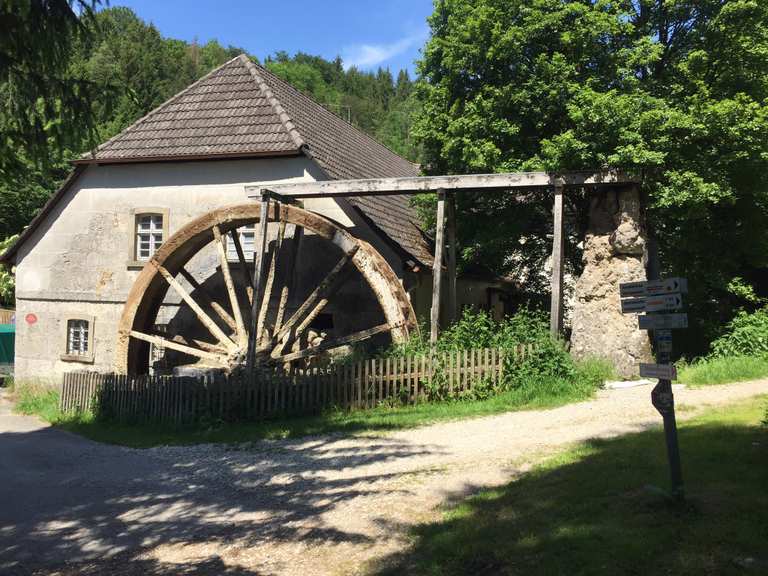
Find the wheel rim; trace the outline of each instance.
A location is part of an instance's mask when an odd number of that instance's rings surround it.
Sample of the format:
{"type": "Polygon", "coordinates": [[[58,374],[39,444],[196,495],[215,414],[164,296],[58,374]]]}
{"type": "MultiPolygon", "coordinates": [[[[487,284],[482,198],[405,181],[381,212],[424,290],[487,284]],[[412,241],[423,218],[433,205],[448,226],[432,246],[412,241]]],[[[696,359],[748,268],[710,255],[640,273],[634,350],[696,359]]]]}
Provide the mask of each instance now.
{"type": "MultiPolygon", "coordinates": [[[[295,206],[271,202],[268,221],[278,223],[277,237],[264,266],[264,281],[257,332],[260,357],[285,362],[316,356],[330,349],[388,332],[393,342],[403,342],[417,326],[415,315],[401,282],[384,258],[371,246],[324,217],[295,206]],[[362,331],[296,350],[294,346],[343,284],[343,278],[355,269],[370,287],[386,322],[362,331]],[[317,287],[291,315],[285,309],[285,284],[291,296],[291,270],[285,270],[284,251],[297,250],[304,230],[337,247],[341,255],[336,265],[324,278],[325,285],[317,287]],[[278,300],[277,315],[282,309],[282,318],[273,324],[266,322],[274,300],[278,300]],[[290,239],[285,234],[292,228],[294,232],[290,239]],[[275,277],[280,279],[275,290],[275,277]]],[[[237,274],[231,268],[223,241],[226,236],[233,239],[241,270],[248,270],[236,230],[259,221],[260,204],[253,202],[214,210],[192,221],[173,234],[150,259],[135,281],[128,296],[118,328],[116,368],[120,373],[141,373],[147,370],[149,359],[148,345],[152,343],[195,357],[212,367],[230,370],[244,363],[249,339],[251,319],[241,300],[251,303],[253,292],[246,281],[247,275],[237,274]],[[180,334],[165,338],[155,333],[153,327],[168,290],[176,293],[216,341],[210,342],[186,338],[180,334]],[[225,290],[225,303],[206,302],[207,297],[198,282],[186,267],[190,260],[212,243],[216,249],[225,290]]],[[[295,253],[291,266],[295,267],[297,258],[295,253]]]]}

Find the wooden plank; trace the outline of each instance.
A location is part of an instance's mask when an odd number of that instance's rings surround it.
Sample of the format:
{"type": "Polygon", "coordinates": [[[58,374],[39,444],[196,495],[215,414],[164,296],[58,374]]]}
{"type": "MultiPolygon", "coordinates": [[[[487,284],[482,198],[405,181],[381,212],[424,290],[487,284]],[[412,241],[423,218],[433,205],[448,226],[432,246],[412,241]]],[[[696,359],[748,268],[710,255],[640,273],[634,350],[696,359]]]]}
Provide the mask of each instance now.
{"type": "MultiPolygon", "coordinates": [[[[416,194],[428,192],[438,189],[453,190],[523,190],[547,188],[552,184],[552,175],[546,172],[523,172],[521,173],[479,174],[461,175],[340,180],[278,184],[270,184],[271,191],[296,199],[311,198],[379,196],[416,194]]],[[[636,183],[640,181],[638,177],[616,170],[603,170],[566,173],[562,175],[567,186],[576,188],[587,187],[602,187],[636,183]]],[[[257,199],[263,195],[263,186],[245,186],[246,193],[250,198],[257,199]]]]}
{"type": "Polygon", "coordinates": [[[430,344],[435,345],[439,336],[442,273],[444,245],[445,209],[445,190],[441,189],[438,192],[436,223],[435,248],[435,253],[432,273],[433,277],[433,289],[430,322],[430,344]]]}
{"type": "Polygon", "coordinates": [[[303,234],[303,228],[293,225],[293,234],[288,233],[288,236],[283,236],[289,244],[287,248],[286,261],[280,272],[280,296],[275,321],[274,334],[279,333],[282,327],[290,294],[290,290],[295,274],[295,267],[298,257],[298,252],[303,234]]]}
{"type": "Polygon", "coordinates": [[[563,299],[564,253],[564,233],[563,200],[564,180],[558,178],[555,182],[554,194],[553,225],[552,267],[551,288],[550,334],[554,337],[559,337],[562,329],[563,299]]]}
{"type": "Polygon", "coordinates": [[[446,227],[447,253],[446,257],[447,275],[446,281],[447,295],[447,320],[449,324],[454,323],[457,319],[458,310],[457,305],[457,293],[456,260],[457,256],[456,247],[457,238],[456,233],[456,201],[454,193],[448,193],[446,199],[446,204],[447,220],[446,227]]]}

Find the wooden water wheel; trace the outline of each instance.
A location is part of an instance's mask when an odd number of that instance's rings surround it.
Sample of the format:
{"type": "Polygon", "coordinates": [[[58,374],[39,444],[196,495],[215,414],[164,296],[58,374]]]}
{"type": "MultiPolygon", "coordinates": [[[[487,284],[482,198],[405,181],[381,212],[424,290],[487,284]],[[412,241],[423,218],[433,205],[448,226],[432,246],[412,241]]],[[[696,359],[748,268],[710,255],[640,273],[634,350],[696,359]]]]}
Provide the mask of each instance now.
{"type": "MultiPolygon", "coordinates": [[[[271,202],[267,211],[273,238],[264,241],[265,251],[254,250],[255,264],[247,261],[238,231],[260,222],[261,205],[252,202],[215,210],[185,225],[164,243],[139,274],[128,297],[119,325],[116,367],[122,373],[140,374],[148,370],[150,344],[171,351],[200,367],[230,371],[249,362],[284,364],[317,356],[346,345],[387,334],[395,343],[404,340],[417,326],[415,314],[399,279],[385,260],[371,245],[355,237],[328,219],[293,205],[271,202]],[[358,322],[354,331],[307,338],[313,323],[331,303],[358,322]],[[167,296],[174,296],[193,318],[196,329],[180,327],[167,333],[156,330],[158,313],[167,296]],[[313,285],[298,286],[295,281],[297,264],[307,238],[312,238],[312,253],[307,262],[336,262],[318,276],[313,285]],[[217,255],[214,273],[218,281],[196,278],[188,264],[203,252],[217,255]],[[345,285],[351,284],[355,293],[363,291],[371,295],[367,305],[345,311],[345,301],[338,302],[345,285]],[[235,263],[228,254],[227,242],[235,249],[237,256],[235,263]],[[365,319],[372,320],[371,325],[360,326],[365,319]],[[219,286],[214,291],[205,286],[219,286]]],[[[351,299],[348,307],[355,308],[351,299]]]]}

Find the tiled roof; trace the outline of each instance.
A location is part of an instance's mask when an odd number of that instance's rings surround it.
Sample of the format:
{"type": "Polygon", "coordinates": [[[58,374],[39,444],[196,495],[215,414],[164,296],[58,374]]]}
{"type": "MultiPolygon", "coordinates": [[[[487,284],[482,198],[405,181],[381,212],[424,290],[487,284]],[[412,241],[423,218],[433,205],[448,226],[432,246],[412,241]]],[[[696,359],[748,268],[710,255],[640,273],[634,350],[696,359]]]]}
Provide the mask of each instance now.
{"type": "MultiPolygon", "coordinates": [[[[393,152],[245,56],[241,55],[226,63],[178,94],[90,153],[83,156],[77,163],[104,162],[137,162],[153,160],[198,159],[307,153],[331,179],[346,179],[407,176],[418,175],[418,167],[393,152]]],[[[350,203],[400,248],[424,264],[431,263],[430,249],[416,223],[416,216],[406,197],[395,196],[383,198],[351,198],[350,203]]]]}

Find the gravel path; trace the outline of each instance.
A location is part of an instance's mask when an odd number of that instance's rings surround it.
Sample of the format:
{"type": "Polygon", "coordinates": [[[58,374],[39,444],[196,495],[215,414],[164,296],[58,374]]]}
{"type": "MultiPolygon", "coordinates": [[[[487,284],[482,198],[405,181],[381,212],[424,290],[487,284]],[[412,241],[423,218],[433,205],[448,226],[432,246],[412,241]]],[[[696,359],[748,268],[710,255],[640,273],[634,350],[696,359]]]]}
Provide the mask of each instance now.
{"type": "MultiPolygon", "coordinates": [[[[660,418],[649,403],[649,386],[600,392],[595,400],[543,411],[518,412],[377,435],[314,437],[300,440],[266,441],[236,448],[207,445],[139,450],[101,445],[43,425],[34,418],[12,415],[7,401],[0,401],[0,570],[2,574],[271,574],[360,574],[368,562],[385,557],[406,547],[408,526],[438,517],[440,504],[486,487],[501,484],[553,451],[571,443],[595,437],[608,437],[660,425],[660,418]]],[[[675,388],[680,420],[700,412],[705,407],[725,404],[768,392],[768,379],[740,384],[693,389],[675,388]]]]}

